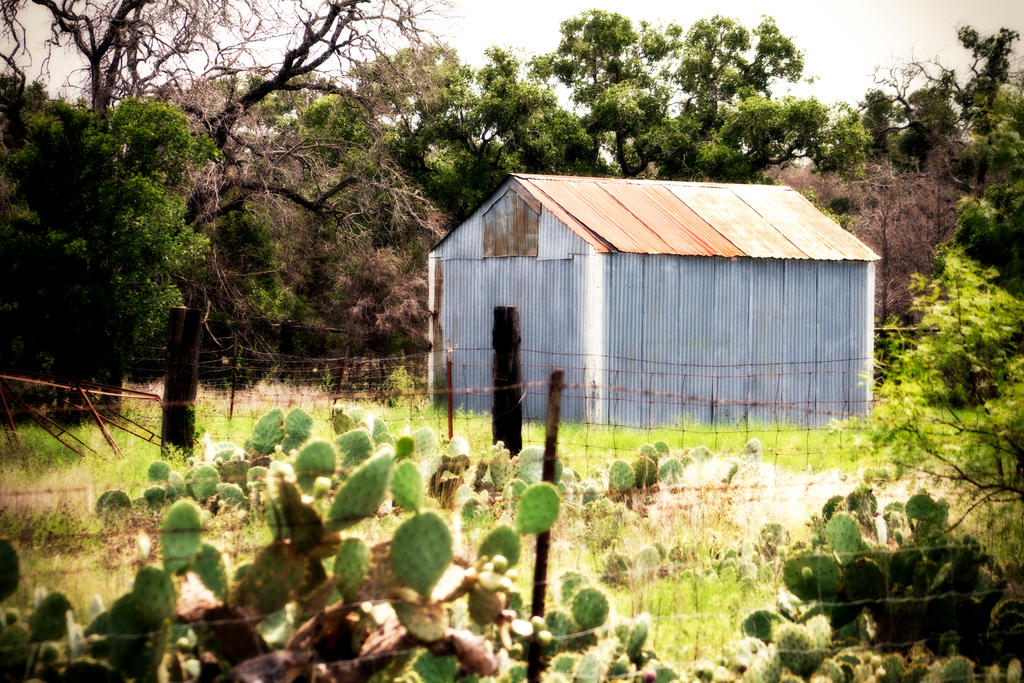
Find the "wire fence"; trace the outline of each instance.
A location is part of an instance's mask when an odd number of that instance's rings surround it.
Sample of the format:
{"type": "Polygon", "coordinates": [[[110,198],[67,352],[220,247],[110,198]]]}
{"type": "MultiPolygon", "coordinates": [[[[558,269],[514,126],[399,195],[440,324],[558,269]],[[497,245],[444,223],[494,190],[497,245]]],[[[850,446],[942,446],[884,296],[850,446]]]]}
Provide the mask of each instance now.
{"type": "MultiPolygon", "coordinates": [[[[971,506],[973,494],[932,473],[898,466],[874,442],[870,402],[811,400],[773,402],[751,389],[752,400],[724,399],[716,387],[745,382],[748,387],[828,381],[829,373],[846,382],[864,359],[781,365],[704,366],[644,365],[622,370],[624,380],[601,384],[586,381],[589,367],[632,359],[580,358],[579,366],[565,369],[564,401],[578,404],[580,417],[559,424],[558,458],[575,477],[563,482],[566,512],[552,531],[552,565],[547,584],[550,603],[558,605],[558,576],[577,571],[600,583],[612,596],[613,610],[626,617],[650,614],[652,648],[667,662],[682,666],[717,655],[724,643],[741,638],[740,624],[754,609],[778,610],[784,563],[778,549],[822,534],[823,506],[865,485],[877,504],[871,518],[880,519],[923,489],[948,502],[950,524],[971,506]],[[661,459],[689,460],[680,479],[641,491],[625,491],[610,484],[609,469],[616,459],[630,464],[652,447],[661,459]],[[705,422],[694,415],[712,406],[720,418],[705,422]],[[695,379],[712,390],[706,394],[688,392],[695,379]],[[775,524],[784,537],[768,539],[775,524]],[[603,409],[587,410],[594,401],[605,401],[603,409]],[[647,388],[637,389],[636,377],[647,379],[647,388]]],[[[428,426],[445,442],[452,434],[470,440],[474,465],[490,446],[490,404],[497,387],[470,379],[490,371],[485,350],[464,350],[447,361],[442,385],[429,370],[430,354],[385,358],[304,358],[231,348],[200,353],[197,423],[209,436],[198,444],[195,456],[201,460],[210,442],[231,441],[241,446],[260,415],[273,408],[303,407],[315,417],[317,434],[333,438],[328,419],[335,402],[364,406],[386,421],[393,434],[428,426]]],[[[130,519],[88,519],[101,492],[99,482],[73,482],[56,477],[0,482],[0,535],[7,534],[25,556],[32,583],[53,590],[93,590],[91,579],[101,575],[109,596],[129,587],[138,559],[138,534],[157,538],[162,511],[138,505],[146,473],[121,472],[102,478],[102,488],[122,488],[138,501],[130,519]]],[[[985,568],[1008,576],[1010,584],[980,588],[946,575],[949,587],[924,596],[885,594],[845,602],[846,606],[898,610],[903,602],[927,612],[932,604],[984,600],[996,591],[1005,599],[1021,599],[1022,568],[1003,556],[1002,565],[985,568]]],[[[244,511],[223,503],[213,508],[206,534],[232,568],[240,565],[266,545],[265,518],[256,510],[244,511]]],[[[455,554],[472,559],[479,536],[496,522],[513,517],[515,501],[493,490],[473,493],[472,500],[486,504],[472,515],[463,504],[446,512],[456,529],[455,554]]],[[[74,416],[92,415],[70,389],[53,389],[39,409],[99,451],[103,445],[74,416]]],[[[524,409],[523,442],[530,448],[544,444],[543,406],[549,383],[532,379],[517,385],[524,409]]],[[[967,524],[986,543],[1023,546],[1024,512],[1019,502],[1000,507],[1001,525],[967,524]]],[[[164,352],[155,349],[130,367],[129,384],[136,392],[159,394],[164,352]]],[[[123,395],[116,410],[150,433],[160,432],[160,404],[123,395]]],[[[1024,622],[990,622],[983,636],[995,647],[1022,642],[1024,622]]],[[[908,631],[873,644],[881,650],[934,645],[933,638],[908,631]]],[[[386,539],[393,528],[387,503],[365,530],[371,538],[386,539]]],[[[538,354],[524,348],[525,377],[550,370],[538,354]]],[[[916,546],[898,544],[889,536],[888,551],[892,557],[921,552],[916,546]]],[[[10,433],[18,431],[25,417],[14,404],[6,411],[10,433]]],[[[960,542],[929,545],[929,553],[958,553],[964,545],[960,542]]],[[[214,483],[246,484],[246,474],[225,472],[214,483]]],[[[959,436],[949,434],[931,439],[938,447],[957,447],[959,436]]],[[[956,633],[967,616],[954,611],[950,629],[956,633]]],[[[25,389],[7,380],[3,396],[12,396],[25,389]]],[[[890,521],[891,532],[911,536],[912,529],[890,521]]],[[[586,631],[554,635],[555,641],[579,639],[586,631]]],[[[250,626],[269,616],[260,614],[237,618],[250,626]]],[[[120,431],[115,438],[124,448],[135,437],[120,431]]],[[[516,587],[526,597],[533,586],[524,577],[516,587]]],[[[158,444],[142,446],[159,458],[158,444]]],[[[866,529],[869,542],[885,541],[866,529]]],[[[948,572],[969,571],[954,564],[948,572]]]]}

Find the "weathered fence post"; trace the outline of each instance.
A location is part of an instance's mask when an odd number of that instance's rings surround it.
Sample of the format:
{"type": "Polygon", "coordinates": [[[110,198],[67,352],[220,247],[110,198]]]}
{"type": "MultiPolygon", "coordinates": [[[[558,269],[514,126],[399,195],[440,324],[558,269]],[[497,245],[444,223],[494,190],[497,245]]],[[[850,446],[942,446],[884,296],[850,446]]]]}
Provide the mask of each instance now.
{"type": "Polygon", "coordinates": [[[453,361],[452,363],[453,350],[450,345],[446,350],[446,371],[445,376],[447,401],[448,438],[450,442],[453,437],[453,384],[452,371],[453,361]]]}
{"type": "Polygon", "coordinates": [[[168,338],[166,354],[166,373],[162,407],[162,449],[173,446],[187,450],[193,448],[195,423],[194,413],[198,382],[198,361],[200,346],[200,311],[184,307],[175,307],[170,309],[168,338]]]}
{"type": "Polygon", "coordinates": [[[235,398],[238,378],[237,377],[239,366],[239,349],[238,340],[237,336],[233,338],[233,358],[231,374],[231,379],[229,413],[229,420],[233,419],[233,415],[235,404],[235,398]]]}
{"type": "Polygon", "coordinates": [[[493,380],[494,388],[492,403],[492,434],[494,442],[502,441],[507,449],[514,455],[518,454],[522,448],[522,401],[525,390],[522,384],[522,375],[520,361],[520,346],[521,340],[518,307],[499,306],[494,308],[494,321],[492,335],[492,344],[494,351],[493,380]]]}
{"type": "MultiPolygon", "coordinates": [[[[553,484],[557,454],[557,444],[560,415],[561,394],[563,386],[564,373],[560,368],[552,371],[549,386],[546,421],[545,445],[542,466],[542,480],[553,484]]],[[[550,542],[550,531],[546,531],[538,535],[536,545],[533,586],[531,610],[531,615],[543,618],[545,609],[545,594],[547,586],[547,571],[550,542]]],[[[541,646],[535,638],[529,642],[527,680],[532,683],[541,681],[541,646]]]]}

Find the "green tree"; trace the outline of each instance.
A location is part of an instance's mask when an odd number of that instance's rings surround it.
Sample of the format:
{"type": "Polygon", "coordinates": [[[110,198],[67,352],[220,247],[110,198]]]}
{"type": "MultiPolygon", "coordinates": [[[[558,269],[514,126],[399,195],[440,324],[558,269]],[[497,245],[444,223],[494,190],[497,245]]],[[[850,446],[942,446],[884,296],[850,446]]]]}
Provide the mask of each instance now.
{"type": "Polygon", "coordinates": [[[124,100],[103,119],[84,108],[54,101],[27,117],[24,145],[1,159],[9,199],[0,224],[0,250],[6,262],[0,284],[0,365],[119,383],[129,360],[142,344],[160,342],[169,306],[181,302],[173,279],[201,260],[207,242],[185,225],[183,194],[189,186],[188,173],[199,164],[215,158],[212,146],[189,132],[186,118],[174,107],[150,101],[124,100]]]}
{"type": "Polygon", "coordinates": [[[918,280],[915,307],[922,315],[921,328],[928,331],[912,341],[896,360],[886,380],[878,390],[879,403],[874,413],[874,439],[891,451],[898,462],[923,469],[971,487],[979,501],[1024,503],[1024,303],[993,283],[996,272],[978,266],[953,250],[943,256],[939,275],[932,281],[918,280]]]}

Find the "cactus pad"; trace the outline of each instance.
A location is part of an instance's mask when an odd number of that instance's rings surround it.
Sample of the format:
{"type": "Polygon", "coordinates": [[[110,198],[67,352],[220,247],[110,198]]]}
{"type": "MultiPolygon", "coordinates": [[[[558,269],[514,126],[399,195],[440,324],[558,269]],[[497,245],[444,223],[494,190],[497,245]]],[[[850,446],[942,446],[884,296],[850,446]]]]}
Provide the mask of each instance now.
{"type": "Polygon", "coordinates": [[[223,556],[217,547],[209,543],[202,543],[193,563],[195,570],[201,581],[216,597],[222,601],[226,599],[228,583],[227,571],[223,556]]]}
{"type": "Polygon", "coordinates": [[[219,483],[219,474],[216,469],[210,466],[202,466],[192,470],[186,474],[185,481],[191,496],[201,503],[205,503],[208,499],[216,493],[217,484],[219,483]]]}
{"type": "Polygon", "coordinates": [[[433,642],[443,637],[448,625],[448,619],[447,612],[443,605],[435,603],[421,604],[412,604],[404,602],[398,602],[393,605],[396,615],[403,626],[416,638],[424,642],[433,642]]]}
{"type": "Polygon", "coordinates": [[[873,601],[884,597],[886,591],[884,575],[878,564],[872,559],[864,557],[857,557],[844,570],[842,574],[845,591],[845,597],[852,602],[873,601]]]}
{"type": "Polygon", "coordinates": [[[245,509],[248,505],[248,500],[240,487],[234,484],[217,484],[217,491],[220,503],[228,507],[238,509],[245,509]]]}
{"type": "Polygon", "coordinates": [[[187,566],[200,547],[201,533],[200,511],[193,501],[183,499],[176,502],[168,509],[160,528],[160,539],[165,570],[172,573],[187,566]]]}
{"type": "Polygon", "coordinates": [[[818,668],[824,659],[825,650],[816,646],[806,628],[800,625],[791,623],[783,623],[776,628],[774,634],[774,642],[777,647],[782,664],[795,674],[802,677],[808,675],[818,668]]]}
{"type": "Polygon", "coordinates": [[[826,600],[835,595],[839,589],[840,581],[840,575],[839,566],[835,559],[829,555],[808,552],[797,555],[787,560],[783,567],[783,580],[787,588],[795,595],[802,600],[826,600]]]}
{"type": "Polygon", "coordinates": [[[467,604],[470,617],[478,624],[485,626],[494,623],[500,618],[503,605],[503,599],[498,593],[486,590],[478,586],[470,591],[467,597],[467,604]]]}
{"type": "Polygon", "coordinates": [[[635,480],[633,471],[627,463],[620,459],[616,459],[610,464],[608,474],[608,485],[610,490],[616,492],[622,492],[627,491],[633,488],[635,480]]]}
{"type": "Polygon", "coordinates": [[[574,596],[571,607],[572,614],[574,619],[581,629],[586,630],[596,629],[604,624],[609,614],[609,603],[603,593],[595,588],[588,587],[580,590],[574,596]]]}
{"type": "Polygon", "coordinates": [[[854,554],[860,550],[862,542],[859,526],[855,518],[847,512],[836,512],[826,524],[825,534],[830,546],[836,553],[842,565],[847,565],[853,560],[854,554]]]}
{"type": "Polygon", "coordinates": [[[314,438],[304,445],[295,458],[294,467],[298,484],[306,494],[311,494],[315,480],[319,477],[332,477],[334,473],[336,457],[334,448],[330,442],[321,438],[314,438]]]}
{"type": "Polygon", "coordinates": [[[701,445],[695,447],[688,452],[687,456],[691,458],[697,465],[702,465],[713,459],[713,453],[705,446],[701,445]]]}
{"type": "Polygon", "coordinates": [[[341,466],[345,468],[357,467],[370,457],[374,446],[372,439],[366,430],[357,428],[347,431],[334,440],[334,444],[341,455],[341,466]]]}
{"type": "Polygon", "coordinates": [[[654,486],[658,481],[659,470],[656,456],[656,452],[652,455],[643,453],[643,447],[641,447],[641,454],[635,461],[633,466],[634,484],[637,488],[646,489],[654,486]]]}
{"type": "Polygon", "coordinates": [[[339,531],[353,526],[363,519],[373,514],[383,501],[387,493],[394,463],[394,457],[391,451],[385,450],[369,459],[351,475],[336,495],[326,515],[326,528],[330,531],[339,531]]]}
{"type": "Polygon", "coordinates": [[[295,408],[287,414],[284,420],[284,425],[285,437],[282,444],[283,448],[286,452],[298,447],[306,441],[310,437],[313,423],[313,419],[307,412],[300,408],[295,408]]]}
{"type": "Polygon", "coordinates": [[[516,523],[517,529],[523,533],[539,534],[548,530],[557,521],[560,505],[560,500],[557,490],[551,483],[541,482],[528,487],[523,493],[518,504],[516,523]]]}
{"type": "Polygon", "coordinates": [[[297,553],[305,553],[319,545],[324,533],[323,524],[317,511],[302,501],[302,497],[298,489],[285,473],[279,472],[270,477],[270,503],[268,507],[268,523],[276,540],[290,539],[297,553]]]}
{"type": "Polygon", "coordinates": [[[245,444],[245,450],[261,455],[267,455],[273,452],[276,445],[280,444],[285,437],[284,422],[285,417],[282,409],[274,408],[262,416],[257,422],[250,437],[245,444]]]}
{"type": "Polygon", "coordinates": [[[166,504],[168,496],[168,492],[166,488],[161,486],[149,486],[143,493],[143,498],[150,508],[159,508],[166,504]]]}
{"type": "Polygon", "coordinates": [[[404,461],[395,468],[391,482],[392,495],[395,503],[404,509],[414,512],[419,512],[422,504],[423,490],[423,480],[418,468],[412,461],[404,461]]]}
{"type": "Polygon", "coordinates": [[[96,504],[96,512],[98,515],[105,516],[122,512],[129,511],[132,507],[131,502],[126,493],[119,489],[112,489],[103,492],[98,498],[96,504]]]}
{"type": "Polygon", "coordinates": [[[416,444],[416,452],[422,457],[428,457],[434,454],[438,447],[438,440],[432,429],[428,427],[422,427],[414,432],[412,436],[416,444]]]}
{"type": "Polygon", "coordinates": [[[756,638],[767,643],[772,640],[772,633],[774,625],[781,622],[782,618],[778,613],[771,611],[762,609],[752,613],[745,618],[742,624],[742,630],[745,635],[756,638]]]}
{"type": "Polygon", "coordinates": [[[67,627],[66,612],[72,608],[71,604],[63,594],[58,592],[54,592],[46,595],[40,602],[29,618],[28,625],[31,632],[31,640],[35,642],[60,639],[65,636],[67,627]]]}
{"type": "Polygon", "coordinates": [[[491,530],[484,538],[479,547],[478,556],[492,558],[498,555],[505,557],[509,567],[515,566],[519,561],[521,554],[521,544],[519,536],[513,528],[507,525],[499,525],[491,530]]]}
{"type": "Polygon", "coordinates": [[[147,469],[147,477],[150,482],[158,483],[162,483],[166,482],[171,471],[171,466],[166,462],[158,460],[152,462],[147,469]]]}
{"type": "Polygon", "coordinates": [[[297,596],[306,572],[306,564],[304,558],[289,545],[279,542],[275,542],[262,549],[248,568],[233,592],[234,600],[238,605],[251,607],[261,614],[269,614],[278,610],[297,596]]]}
{"type": "Polygon", "coordinates": [[[20,565],[18,555],[11,543],[5,539],[0,539],[0,603],[16,591],[20,577],[20,565]]]}
{"type": "Polygon", "coordinates": [[[684,474],[684,467],[680,460],[674,457],[668,457],[661,463],[658,474],[659,481],[668,486],[675,486],[682,482],[684,474]]]}
{"type": "Polygon", "coordinates": [[[440,516],[433,512],[424,512],[405,521],[395,530],[390,551],[390,563],[397,577],[406,585],[412,588],[425,597],[429,597],[431,591],[451,562],[452,558],[452,539],[451,532],[440,516]]]}
{"type": "Polygon", "coordinates": [[[748,462],[755,463],[759,463],[762,461],[763,453],[763,449],[762,444],[758,438],[752,438],[747,441],[744,447],[744,457],[748,462]]]}
{"type": "Polygon", "coordinates": [[[150,627],[157,627],[165,620],[174,617],[177,594],[169,574],[157,567],[150,565],[140,568],[135,579],[131,595],[137,611],[150,627]]]}
{"type": "Polygon", "coordinates": [[[412,456],[416,450],[416,442],[414,438],[406,435],[398,437],[395,442],[395,454],[396,462],[412,456]]]}
{"type": "Polygon", "coordinates": [[[339,593],[346,602],[350,602],[354,600],[365,582],[370,570],[370,552],[366,545],[359,538],[346,538],[340,544],[334,559],[334,571],[337,577],[337,587],[339,593]]]}

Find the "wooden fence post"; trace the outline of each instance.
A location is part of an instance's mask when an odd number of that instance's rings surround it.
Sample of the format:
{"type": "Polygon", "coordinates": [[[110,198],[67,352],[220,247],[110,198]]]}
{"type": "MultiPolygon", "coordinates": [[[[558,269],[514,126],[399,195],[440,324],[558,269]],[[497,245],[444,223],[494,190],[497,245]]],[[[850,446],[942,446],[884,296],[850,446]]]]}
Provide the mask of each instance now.
{"type": "Polygon", "coordinates": [[[172,445],[190,452],[195,442],[195,422],[194,413],[198,382],[198,361],[200,346],[200,314],[199,310],[182,307],[170,308],[168,340],[166,354],[166,373],[162,407],[162,450],[172,445]]]}
{"type": "Polygon", "coordinates": [[[492,335],[492,346],[494,350],[493,380],[494,388],[492,400],[492,434],[494,442],[501,441],[513,456],[522,450],[522,402],[526,391],[522,384],[522,374],[520,360],[520,347],[521,339],[518,307],[499,306],[494,308],[494,321],[492,335]]]}
{"type": "MultiPolygon", "coordinates": [[[[560,368],[552,371],[549,386],[546,421],[546,430],[544,454],[542,465],[542,480],[554,484],[554,476],[557,457],[557,444],[560,415],[561,394],[563,387],[564,373],[560,368]]],[[[546,531],[538,535],[536,545],[531,612],[531,616],[544,617],[545,607],[545,594],[547,586],[547,573],[550,544],[550,531],[546,531]]],[[[527,678],[531,683],[535,683],[541,680],[542,667],[541,646],[534,637],[529,644],[527,678]]]]}

